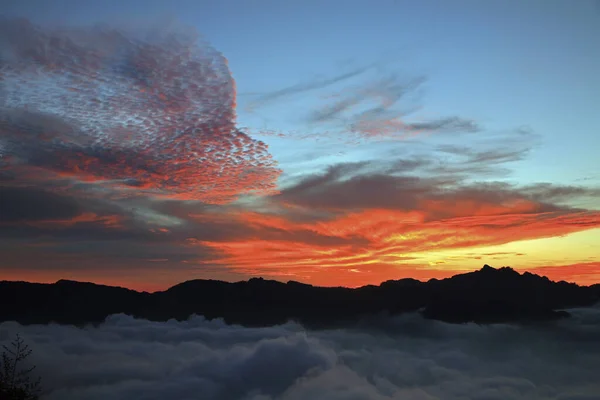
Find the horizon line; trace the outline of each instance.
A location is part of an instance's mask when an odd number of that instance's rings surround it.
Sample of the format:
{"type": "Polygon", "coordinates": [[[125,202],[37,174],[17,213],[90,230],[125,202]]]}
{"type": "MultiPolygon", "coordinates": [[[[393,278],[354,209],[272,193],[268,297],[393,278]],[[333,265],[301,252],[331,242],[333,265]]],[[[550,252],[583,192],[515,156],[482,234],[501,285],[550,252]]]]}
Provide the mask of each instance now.
{"type": "Polygon", "coordinates": [[[368,284],[354,287],[346,286],[334,286],[316,285],[294,280],[289,280],[285,281],[258,276],[248,277],[247,279],[237,280],[210,279],[200,278],[185,280],[170,286],[164,289],[151,291],[134,289],[126,286],[108,284],[97,282],[62,278],[53,282],[47,281],[6,280],[2,279],[0,283],[21,283],[47,285],[54,285],[63,282],[71,282],[81,284],[89,284],[108,287],[124,289],[139,293],[147,293],[151,294],[156,293],[165,292],[175,287],[188,282],[203,281],[208,281],[232,284],[247,282],[254,280],[259,280],[279,283],[282,284],[297,283],[302,285],[320,288],[339,288],[353,290],[372,286],[378,287],[388,282],[396,282],[406,280],[411,280],[426,283],[433,281],[441,281],[458,276],[479,272],[488,269],[496,271],[505,270],[510,270],[515,272],[520,276],[528,274],[537,276],[541,278],[545,278],[551,282],[556,283],[563,282],[581,287],[590,287],[600,285],[600,281],[586,286],[573,281],[559,280],[554,280],[547,276],[538,274],[527,270],[520,271],[510,266],[494,267],[486,263],[480,268],[457,273],[444,278],[437,278],[433,277],[425,280],[416,278],[408,277],[384,280],[377,284],[368,284]]]}

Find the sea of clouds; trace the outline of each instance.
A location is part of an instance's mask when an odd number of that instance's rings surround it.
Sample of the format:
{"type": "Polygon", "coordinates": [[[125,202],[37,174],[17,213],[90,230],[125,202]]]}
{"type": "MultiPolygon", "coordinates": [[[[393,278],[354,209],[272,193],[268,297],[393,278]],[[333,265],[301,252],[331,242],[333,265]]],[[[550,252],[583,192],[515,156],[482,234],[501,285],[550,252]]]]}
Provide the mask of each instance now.
{"type": "Polygon", "coordinates": [[[22,326],[14,322],[0,323],[0,342],[7,343],[18,332],[33,350],[30,360],[38,365],[36,371],[43,379],[45,400],[103,399],[151,400],[224,399],[267,400],[326,399],[338,400],[387,399],[418,400],[447,399],[509,400],[514,399],[540,399],[581,400],[600,399],[600,307],[572,310],[573,318],[543,326],[479,325],[471,324],[457,325],[425,320],[416,315],[376,319],[352,329],[309,331],[294,323],[266,328],[250,328],[226,325],[220,320],[208,321],[201,317],[193,317],[186,321],[152,322],[115,314],[99,326],[82,329],[71,326],[49,325],[22,326]]]}

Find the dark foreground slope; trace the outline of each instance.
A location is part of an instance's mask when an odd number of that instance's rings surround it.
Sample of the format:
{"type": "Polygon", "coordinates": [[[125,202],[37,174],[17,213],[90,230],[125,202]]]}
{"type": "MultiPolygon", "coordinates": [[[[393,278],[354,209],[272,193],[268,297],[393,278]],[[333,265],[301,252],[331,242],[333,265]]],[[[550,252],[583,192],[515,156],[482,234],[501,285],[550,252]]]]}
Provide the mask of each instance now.
{"type": "Polygon", "coordinates": [[[495,269],[486,265],[481,270],[444,279],[425,282],[409,279],[385,282],[378,286],[367,286],[355,289],[316,287],[296,282],[285,283],[257,278],[235,283],[207,280],[186,281],[163,292],[142,293],[122,288],[61,280],[54,284],[38,284],[22,282],[0,282],[0,321],[14,320],[24,324],[57,322],[77,325],[101,322],[110,314],[123,313],[152,320],[185,319],[194,313],[209,318],[224,318],[226,322],[254,326],[265,326],[296,320],[310,327],[330,327],[350,324],[364,317],[381,313],[397,314],[403,312],[420,311],[425,317],[454,323],[473,322],[483,323],[502,322],[525,322],[549,320],[569,316],[558,309],[591,305],[600,300],[600,286],[583,287],[565,282],[553,282],[544,277],[528,273],[520,274],[510,268],[495,269]]]}

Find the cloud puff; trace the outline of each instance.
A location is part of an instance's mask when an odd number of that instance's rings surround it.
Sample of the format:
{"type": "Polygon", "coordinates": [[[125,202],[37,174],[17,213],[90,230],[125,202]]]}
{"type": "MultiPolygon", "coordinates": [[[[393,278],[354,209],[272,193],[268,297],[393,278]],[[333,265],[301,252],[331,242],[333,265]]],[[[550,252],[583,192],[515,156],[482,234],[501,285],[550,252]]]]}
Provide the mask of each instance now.
{"type": "Polygon", "coordinates": [[[0,109],[0,147],[5,170],[17,175],[16,180],[34,179],[37,174],[25,173],[28,168],[37,168],[56,178],[109,182],[112,188],[144,190],[160,196],[200,200],[211,203],[229,202],[242,193],[269,193],[274,191],[278,170],[264,143],[253,139],[236,128],[236,90],[226,59],[192,32],[172,27],[142,31],[118,30],[105,27],[83,28],[44,28],[27,22],[2,19],[0,32],[2,75],[0,109]]]}
{"type": "Polygon", "coordinates": [[[309,398],[346,400],[375,399],[430,400],[489,399],[508,400],[593,399],[600,391],[597,373],[600,362],[600,308],[573,310],[574,318],[542,326],[478,325],[451,325],[410,315],[365,321],[365,327],[345,330],[308,331],[293,323],[267,328],[247,328],[226,325],[218,320],[208,321],[201,317],[193,317],[187,321],[150,322],[121,315],[110,316],[101,326],[82,329],[66,326],[22,326],[11,322],[0,324],[0,341],[7,341],[19,331],[34,351],[32,357],[44,379],[45,399],[165,399],[292,400],[309,398]]]}

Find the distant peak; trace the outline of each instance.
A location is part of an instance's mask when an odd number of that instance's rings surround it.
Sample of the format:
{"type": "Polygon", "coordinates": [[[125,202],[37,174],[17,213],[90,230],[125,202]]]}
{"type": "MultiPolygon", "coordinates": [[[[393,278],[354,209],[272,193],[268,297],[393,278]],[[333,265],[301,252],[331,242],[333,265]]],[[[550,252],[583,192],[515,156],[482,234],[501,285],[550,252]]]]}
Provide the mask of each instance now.
{"type": "Polygon", "coordinates": [[[522,275],[511,267],[505,266],[498,268],[494,268],[487,264],[486,264],[478,271],[474,271],[484,274],[484,276],[506,276],[517,277],[522,275]]]}
{"type": "Polygon", "coordinates": [[[65,279],[61,279],[57,281],[56,280],[55,284],[74,284],[83,283],[73,280],[65,279]]]}

